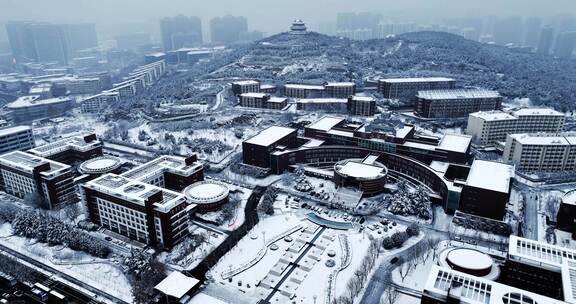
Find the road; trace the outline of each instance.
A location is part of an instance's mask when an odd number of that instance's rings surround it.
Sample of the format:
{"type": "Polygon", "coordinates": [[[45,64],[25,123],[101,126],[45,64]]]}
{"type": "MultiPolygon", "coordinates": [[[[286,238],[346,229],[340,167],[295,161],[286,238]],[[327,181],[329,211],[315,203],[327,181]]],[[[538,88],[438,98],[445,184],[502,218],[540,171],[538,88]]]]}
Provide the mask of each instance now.
{"type": "Polygon", "coordinates": [[[362,304],[381,304],[380,300],[385,290],[388,285],[392,284],[391,279],[391,274],[394,269],[397,265],[395,264],[391,264],[391,260],[395,258],[401,259],[404,256],[408,256],[415,250],[413,245],[411,246],[390,256],[383,260],[376,270],[368,283],[365,288],[365,292],[360,302],[362,304]]]}
{"type": "MultiPolygon", "coordinates": [[[[34,266],[52,274],[56,277],[62,278],[64,280],[76,285],[80,286],[90,292],[103,298],[112,303],[123,303],[128,304],[128,303],[99,289],[93,287],[87,284],[82,281],[75,278],[54,268],[29,257],[3,245],[0,245],[0,251],[4,252],[8,255],[14,258],[25,261],[30,264],[34,266]]],[[[60,288],[71,294],[75,293],[82,295],[78,291],[63,284],[64,283],[59,283],[60,288]]],[[[90,300],[94,300],[95,299],[87,298],[90,300]]]]}
{"type": "Polygon", "coordinates": [[[219,91],[216,95],[216,100],[214,105],[210,110],[214,111],[218,109],[224,102],[224,94],[227,90],[228,89],[227,86],[223,86],[221,91],[219,91]]]}
{"type": "Polygon", "coordinates": [[[525,209],[524,216],[523,237],[534,240],[538,240],[538,223],[537,216],[538,218],[539,192],[529,191],[525,196],[525,209]]]}

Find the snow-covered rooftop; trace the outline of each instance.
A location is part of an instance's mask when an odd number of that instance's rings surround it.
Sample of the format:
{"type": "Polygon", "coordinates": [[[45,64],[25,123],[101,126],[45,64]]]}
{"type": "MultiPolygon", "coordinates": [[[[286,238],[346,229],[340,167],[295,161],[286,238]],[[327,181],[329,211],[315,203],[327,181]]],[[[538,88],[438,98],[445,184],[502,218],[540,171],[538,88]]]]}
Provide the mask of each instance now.
{"type": "Polygon", "coordinates": [[[331,83],[327,83],[326,86],[343,87],[350,87],[355,85],[355,83],[353,82],[335,82],[331,83]]]}
{"type": "Polygon", "coordinates": [[[449,151],[453,151],[463,153],[465,153],[469,148],[473,137],[466,135],[462,135],[446,134],[439,143],[438,148],[449,151]]]}
{"type": "Polygon", "coordinates": [[[162,156],[132,169],[122,174],[122,176],[144,182],[148,182],[150,178],[154,178],[161,174],[168,172],[183,176],[189,176],[203,169],[203,165],[198,162],[194,162],[188,165],[184,157],[174,156],[170,156],[162,156]]]}
{"type": "Polygon", "coordinates": [[[500,93],[496,91],[489,90],[483,89],[455,89],[451,90],[431,90],[419,91],[416,97],[431,100],[441,100],[464,99],[490,98],[496,98],[501,97],[500,93]]]}
{"type": "Polygon", "coordinates": [[[200,204],[213,203],[219,201],[223,199],[228,195],[229,191],[228,187],[224,184],[212,181],[202,181],[193,184],[187,187],[183,192],[193,203],[200,204]]]}
{"type": "Polygon", "coordinates": [[[70,170],[70,166],[28,153],[20,151],[13,151],[0,156],[0,164],[4,166],[15,168],[21,170],[30,174],[33,174],[34,169],[39,166],[47,163],[50,165],[48,170],[42,171],[41,174],[47,176],[57,175],[58,174],[65,171],[70,170]]]}
{"type": "Polygon", "coordinates": [[[455,80],[451,78],[439,77],[428,77],[426,78],[397,78],[383,79],[379,79],[380,82],[397,83],[406,83],[425,82],[440,82],[455,81],[455,80]]]}
{"type": "Polygon", "coordinates": [[[282,103],[288,100],[286,99],[288,98],[282,97],[272,97],[266,102],[275,103],[282,103]]]}
{"type": "Polygon", "coordinates": [[[315,90],[324,90],[324,86],[320,85],[299,84],[298,84],[287,84],[286,83],[285,88],[294,89],[315,90]]]}
{"type": "Polygon", "coordinates": [[[294,129],[285,127],[275,126],[271,126],[253,137],[245,141],[247,143],[262,146],[269,146],[273,144],[287,136],[297,131],[294,129]]]}
{"type": "Polygon", "coordinates": [[[198,279],[187,276],[178,271],[174,271],[169,275],[157,285],[156,284],[155,289],[161,292],[166,295],[179,299],[185,296],[189,292],[197,285],[201,282],[198,279]]]}
{"type": "Polygon", "coordinates": [[[56,154],[66,150],[85,151],[100,147],[102,143],[99,139],[88,141],[85,139],[92,134],[86,134],[84,135],[79,135],[65,138],[40,146],[34,148],[27,151],[33,154],[44,157],[49,157],[56,154]]]}
{"type": "Polygon", "coordinates": [[[306,127],[310,129],[325,131],[328,131],[333,128],[344,120],[343,118],[334,117],[328,116],[324,116],[319,120],[312,124],[306,127]]]}
{"type": "Polygon", "coordinates": [[[162,202],[156,203],[154,205],[157,211],[165,212],[170,210],[174,207],[186,202],[186,198],[183,194],[138,181],[119,175],[108,173],[88,182],[83,185],[84,187],[122,199],[141,206],[145,206],[148,198],[161,191],[163,199],[162,202]]]}
{"type": "Polygon", "coordinates": [[[549,108],[523,108],[512,112],[516,116],[564,116],[564,114],[553,109],[549,108]]]}
{"type": "Polygon", "coordinates": [[[467,178],[466,185],[477,188],[486,189],[503,193],[508,193],[510,188],[511,179],[514,175],[514,170],[513,166],[493,161],[479,160],[475,160],[472,165],[467,178]]]}
{"type": "Polygon", "coordinates": [[[7,108],[12,109],[27,107],[41,105],[57,104],[60,103],[69,102],[71,99],[67,97],[59,97],[44,99],[40,99],[40,95],[31,95],[29,96],[23,96],[12,102],[7,105],[7,108]]]}
{"type": "Polygon", "coordinates": [[[545,133],[523,134],[513,134],[509,135],[518,142],[523,145],[576,145],[576,133],[568,132],[563,133],[545,133]]]}
{"type": "Polygon", "coordinates": [[[266,93],[260,93],[254,92],[250,92],[248,93],[244,93],[240,95],[241,97],[256,98],[265,98],[266,96],[270,96],[266,93]]]}
{"type": "Polygon", "coordinates": [[[297,103],[325,103],[323,104],[330,103],[347,103],[347,99],[329,98],[311,98],[307,99],[301,99],[297,100],[297,103]]]}
{"type": "Polygon", "coordinates": [[[530,304],[538,303],[555,304],[563,304],[564,302],[534,293],[499,283],[486,279],[467,274],[454,270],[436,265],[433,265],[429,273],[424,289],[423,293],[427,295],[445,302],[449,292],[459,299],[460,303],[467,304],[498,304],[507,303],[530,304]],[[454,282],[461,283],[460,287],[454,286],[454,282]]]}
{"type": "Polygon", "coordinates": [[[355,95],[351,97],[353,100],[362,101],[374,101],[377,99],[371,96],[359,96],[355,95]]]}
{"type": "Polygon", "coordinates": [[[11,127],[0,129],[0,137],[2,137],[13,134],[18,133],[31,131],[31,127],[27,126],[13,126],[15,127],[11,127]]]}
{"type": "Polygon", "coordinates": [[[371,179],[378,178],[388,173],[385,167],[374,164],[368,164],[364,163],[360,160],[348,160],[346,161],[337,163],[335,166],[335,170],[340,174],[351,177],[356,178],[367,179],[371,179]]]}
{"type": "Polygon", "coordinates": [[[486,121],[492,121],[509,120],[513,120],[517,119],[516,117],[505,112],[501,111],[481,111],[479,112],[471,113],[470,116],[482,119],[486,121]]]}

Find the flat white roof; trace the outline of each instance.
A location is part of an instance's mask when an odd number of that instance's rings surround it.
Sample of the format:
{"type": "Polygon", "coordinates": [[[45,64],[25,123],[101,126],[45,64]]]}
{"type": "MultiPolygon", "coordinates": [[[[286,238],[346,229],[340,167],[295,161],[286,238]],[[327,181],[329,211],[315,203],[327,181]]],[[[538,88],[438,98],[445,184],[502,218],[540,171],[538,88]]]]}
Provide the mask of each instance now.
{"type": "Polygon", "coordinates": [[[275,103],[281,103],[287,101],[287,98],[283,97],[271,97],[268,101],[268,102],[275,103]]]}
{"type": "Polygon", "coordinates": [[[179,299],[183,297],[200,282],[199,280],[185,275],[178,271],[174,271],[163,280],[157,285],[156,284],[155,289],[165,294],[179,299]]]}
{"type": "Polygon", "coordinates": [[[513,112],[515,116],[564,116],[565,114],[550,108],[523,108],[513,112]]]}
{"type": "Polygon", "coordinates": [[[489,90],[483,89],[456,89],[452,90],[426,90],[417,92],[417,97],[420,98],[434,100],[466,99],[487,98],[496,98],[501,97],[500,93],[496,91],[489,90]]]}
{"type": "Polygon", "coordinates": [[[380,82],[399,83],[403,83],[422,82],[440,82],[455,81],[455,80],[451,78],[441,77],[427,77],[425,78],[397,78],[383,79],[379,79],[380,82]]]}
{"type": "Polygon", "coordinates": [[[285,87],[286,88],[300,89],[313,90],[324,90],[324,86],[320,85],[316,85],[300,84],[286,84],[285,87]]]}
{"type": "Polygon", "coordinates": [[[289,128],[285,127],[275,126],[271,126],[250,139],[246,140],[246,143],[262,146],[269,146],[281,139],[296,131],[296,129],[289,128]]]}
{"type": "Polygon", "coordinates": [[[472,165],[467,178],[466,184],[469,186],[479,188],[486,189],[503,193],[508,193],[510,185],[511,179],[514,175],[514,170],[513,166],[493,161],[475,160],[472,165]]]}
{"type": "Polygon", "coordinates": [[[263,93],[251,92],[249,93],[244,93],[240,95],[241,97],[258,98],[263,98],[267,96],[269,94],[263,93]]]}
{"type": "Polygon", "coordinates": [[[44,99],[40,99],[40,96],[36,95],[32,95],[28,96],[24,96],[19,98],[11,103],[7,104],[7,107],[12,109],[16,108],[20,108],[39,105],[43,105],[61,103],[70,101],[71,99],[67,97],[59,97],[44,99]]]}
{"type": "Polygon", "coordinates": [[[325,104],[330,103],[347,103],[347,99],[329,98],[311,98],[307,99],[301,99],[297,100],[297,103],[321,103],[325,104]]]}
{"type": "Polygon", "coordinates": [[[469,148],[473,137],[466,135],[462,135],[446,134],[442,139],[439,144],[438,148],[449,151],[465,153],[469,148]]]}
{"type": "Polygon", "coordinates": [[[0,137],[1,137],[18,133],[31,131],[31,127],[27,126],[13,126],[15,127],[11,127],[0,129],[0,137]]]}
{"type": "Polygon", "coordinates": [[[423,293],[445,302],[449,291],[458,297],[461,303],[466,304],[494,304],[511,303],[532,304],[536,303],[545,304],[563,304],[564,302],[534,293],[496,282],[486,279],[470,275],[437,265],[433,265],[429,273],[424,289],[423,293]],[[461,288],[452,288],[454,282],[462,283],[461,288]],[[523,297],[524,301],[515,298],[514,296],[523,297]],[[514,303],[515,299],[519,302],[514,303]]]}
{"type": "Polygon", "coordinates": [[[343,121],[345,120],[342,118],[327,116],[325,116],[321,118],[321,119],[310,125],[306,128],[314,129],[315,130],[328,131],[343,121]]]}
{"type": "Polygon", "coordinates": [[[339,86],[346,87],[353,86],[356,84],[353,82],[335,82],[331,83],[327,83],[326,86],[339,86]]]}
{"type": "Polygon", "coordinates": [[[244,80],[242,81],[236,81],[232,82],[233,84],[240,85],[253,85],[258,84],[261,82],[254,80],[244,80]]]}
{"type": "Polygon", "coordinates": [[[352,97],[353,100],[364,101],[374,101],[377,99],[371,96],[357,96],[355,95],[353,96],[352,97]]]}
{"type": "Polygon", "coordinates": [[[513,120],[517,119],[516,117],[505,112],[501,111],[482,111],[478,112],[472,113],[468,116],[482,119],[486,121],[492,121],[509,120],[513,120]]]}
{"type": "Polygon", "coordinates": [[[382,167],[377,166],[355,161],[348,161],[341,166],[337,165],[336,166],[337,171],[341,174],[352,177],[357,178],[377,178],[381,176],[386,173],[386,169],[382,167]]]}
{"type": "Polygon", "coordinates": [[[576,133],[567,132],[565,133],[545,133],[523,134],[512,134],[508,136],[510,136],[521,144],[524,145],[550,145],[554,146],[563,145],[576,145],[576,133]]]}

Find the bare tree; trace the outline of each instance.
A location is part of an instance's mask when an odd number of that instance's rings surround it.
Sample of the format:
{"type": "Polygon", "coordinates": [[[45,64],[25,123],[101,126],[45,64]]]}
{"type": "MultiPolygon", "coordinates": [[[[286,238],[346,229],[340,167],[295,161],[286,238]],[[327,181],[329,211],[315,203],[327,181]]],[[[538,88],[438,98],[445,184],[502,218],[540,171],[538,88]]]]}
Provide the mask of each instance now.
{"type": "Polygon", "coordinates": [[[388,286],[385,290],[381,299],[381,304],[394,304],[397,302],[399,295],[398,291],[393,287],[393,286],[389,285],[388,286]]]}

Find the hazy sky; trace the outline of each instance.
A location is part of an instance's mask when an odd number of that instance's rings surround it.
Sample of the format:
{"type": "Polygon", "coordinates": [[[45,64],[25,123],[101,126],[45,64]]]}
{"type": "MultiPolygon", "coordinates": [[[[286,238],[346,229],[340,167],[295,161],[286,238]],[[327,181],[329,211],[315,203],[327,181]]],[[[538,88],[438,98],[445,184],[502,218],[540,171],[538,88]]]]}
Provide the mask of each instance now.
{"type": "Polygon", "coordinates": [[[157,31],[157,21],[162,17],[178,14],[193,15],[202,17],[205,29],[210,18],[226,14],[242,15],[248,18],[250,28],[272,33],[285,30],[293,18],[302,18],[314,29],[322,21],[333,21],[337,12],[352,11],[371,11],[404,20],[431,21],[444,17],[491,15],[515,15],[526,16],[533,15],[546,16],[576,11],[576,0],[0,0],[0,24],[12,20],[28,20],[62,22],[95,22],[100,33],[109,33],[113,31],[132,32],[141,30],[148,31],[157,31]]]}

